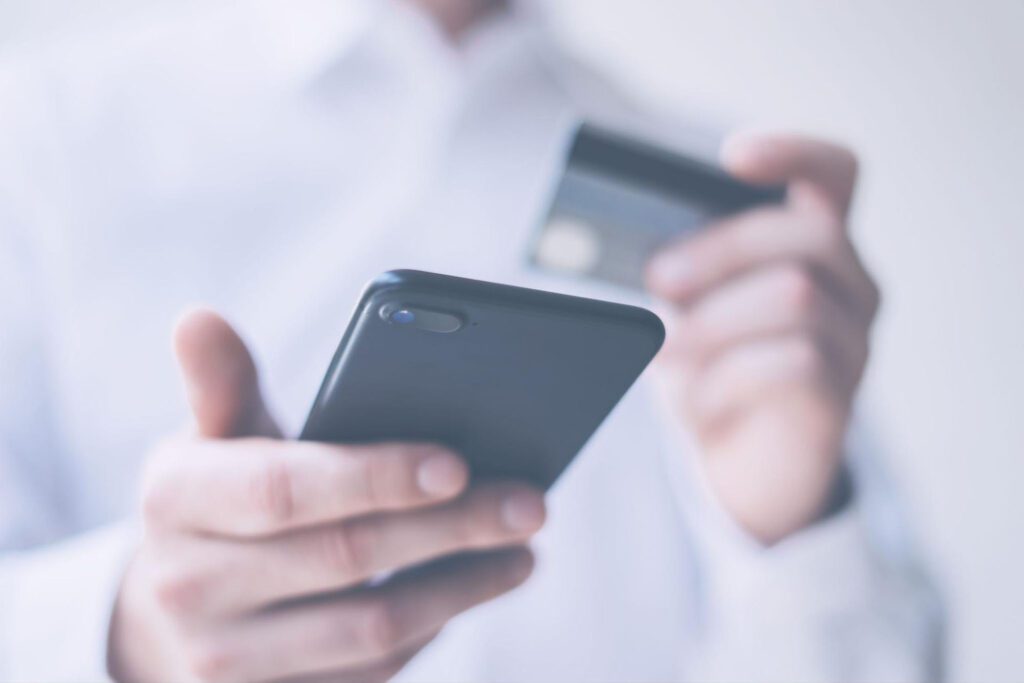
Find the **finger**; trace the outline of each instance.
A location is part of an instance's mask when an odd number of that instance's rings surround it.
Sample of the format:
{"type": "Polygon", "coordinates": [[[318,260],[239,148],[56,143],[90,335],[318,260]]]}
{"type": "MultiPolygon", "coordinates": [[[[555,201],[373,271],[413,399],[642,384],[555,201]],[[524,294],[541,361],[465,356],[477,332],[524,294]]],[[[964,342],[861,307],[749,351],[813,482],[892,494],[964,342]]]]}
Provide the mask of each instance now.
{"type": "Polygon", "coordinates": [[[402,652],[381,662],[367,666],[341,669],[309,675],[280,679],[282,683],[382,683],[389,681],[404,669],[419,652],[439,635],[440,630],[438,630],[417,641],[414,645],[402,652]]]}
{"type": "Polygon", "coordinates": [[[172,544],[166,549],[168,570],[156,592],[165,598],[164,606],[179,614],[216,616],[235,615],[285,600],[350,588],[384,572],[392,572],[459,552],[482,550],[525,543],[543,525],[545,513],[542,494],[520,484],[493,484],[471,490],[466,496],[446,505],[418,511],[372,516],[247,543],[210,539],[192,541],[185,550],[172,544]]]}
{"type": "Polygon", "coordinates": [[[663,353],[667,356],[679,354],[696,367],[707,363],[727,350],[762,338],[797,334],[819,340],[828,348],[835,372],[853,380],[866,360],[868,327],[849,313],[820,282],[811,269],[793,264],[781,264],[760,269],[730,281],[698,301],[689,311],[675,313],[667,327],[669,332],[663,353]]]}
{"type": "Polygon", "coordinates": [[[846,215],[851,201],[858,173],[858,163],[854,154],[846,148],[821,140],[798,135],[768,134],[746,132],[734,135],[727,139],[722,149],[721,158],[725,168],[738,177],[754,183],[805,183],[819,190],[828,200],[837,216],[842,217],[846,215]]]}
{"type": "Polygon", "coordinates": [[[454,498],[467,486],[468,468],[457,456],[438,446],[423,444],[332,445],[309,442],[285,442],[267,439],[241,439],[229,441],[174,440],[161,444],[147,471],[144,484],[143,507],[147,523],[154,528],[170,528],[239,537],[267,536],[288,530],[355,517],[374,512],[421,507],[454,498]]]}
{"type": "Polygon", "coordinates": [[[525,548],[484,555],[448,559],[421,571],[404,576],[382,587],[313,604],[306,603],[256,615],[219,634],[208,637],[197,657],[203,670],[217,680],[253,680],[315,674],[349,667],[368,666],[385,661],[439,628],[452,618],[474,606],[492,599],[520,585],[532,571],[532,556],[525,548]]]}
{"type": "Polygon", "coordinates": [[[687,305],[727,281],[749,271],[782,261],[804,263],[816,269],[824,278],[823,283],[830,288],[841,301],[863,318],[869,319],[875,314],[878,304],[878,290],[860,263],[852,246],[837,225],[818,216],[773,208],[753,211],[728,219],[703,233],[668,247],[654,257],[648,267],[647,282],[652,294],[681,305],[687,305]]]}
{"type": "Polygon", "coordinates": [[[174,347],[182,372],[187,394],[199,434],[208,438],[222,438],[236,436],[278,436],[279,431],[265,406],[260,391],[255,364],[245,344],[228,323],[213,311],[198,309],[185,313],[177,324],[174,333],[174,347]]]}
{"type": "Polygon", "coordinates": [[[821,396],[847,396],[850,392],[849,381],[842,381],[832,367],[829,355],[822,345],[805,335],[791,335],[783,337],[769,338],[731,349],[720,356],[695,376],[690,393],[690,411],[701,430],[711,429],[743,413],[766,398],[781,395],[790,387],[801,386],[820,391],[821,396]]]}

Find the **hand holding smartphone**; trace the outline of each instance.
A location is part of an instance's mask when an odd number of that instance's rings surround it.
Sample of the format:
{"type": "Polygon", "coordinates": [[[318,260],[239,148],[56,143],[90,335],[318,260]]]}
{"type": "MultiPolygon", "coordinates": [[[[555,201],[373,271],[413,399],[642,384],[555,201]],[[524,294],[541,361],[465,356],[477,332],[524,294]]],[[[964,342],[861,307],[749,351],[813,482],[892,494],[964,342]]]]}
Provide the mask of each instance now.
{"type": "Polygon", "coordinates": [[[519,481],[470,484],[468,467],[458,455],[436,445],[419,443],[329,444],[283,439],[260,395],[256,367],[243,341],[227,322],[211,311],[195,310],[184,316],[175,331],[175,345],[195,421],[196,433],[178,433],[161,440],[146,456],[146,481],[140,499],[141,539],[120,584],[108,642],[110,672],[118,681],[217,680],[390,680],[451,618],[519,586],[530,574],[533,559],[525,546],[545,521],[542,493],[519,481]]]}

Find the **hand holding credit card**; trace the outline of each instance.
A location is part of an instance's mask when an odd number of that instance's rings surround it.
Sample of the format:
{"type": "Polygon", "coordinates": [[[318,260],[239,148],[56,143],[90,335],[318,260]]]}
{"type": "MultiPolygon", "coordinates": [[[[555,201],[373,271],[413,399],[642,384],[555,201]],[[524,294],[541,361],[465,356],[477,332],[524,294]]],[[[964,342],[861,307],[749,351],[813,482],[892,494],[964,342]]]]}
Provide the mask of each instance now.
{"type": "Polygon", "coordinates": [[[565,169],[544,222],[529,248],[529,262],[544,270],[597,279],[628,287],[642,288],[644,267],[655,251],[668,242],[694,234],[718,218],[764,204],[782,203],[786,190],[779,186],[758,186],[736,179],[717,166],[585,123],[577,131],[566,160],[565,169]]]}

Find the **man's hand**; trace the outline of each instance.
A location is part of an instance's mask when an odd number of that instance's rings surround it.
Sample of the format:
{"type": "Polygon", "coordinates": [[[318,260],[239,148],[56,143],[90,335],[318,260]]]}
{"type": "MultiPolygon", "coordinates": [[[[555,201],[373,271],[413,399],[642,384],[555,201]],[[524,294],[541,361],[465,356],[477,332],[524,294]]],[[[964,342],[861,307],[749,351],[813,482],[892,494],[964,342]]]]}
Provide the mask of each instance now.
{"type": "Polygon", "coordinates": [[[789,195],[785,206],[757,209],[726,220],[702,234],[664,250],[651,261],[647,278],[650,291],[672,305],[667,317],[668,339],[658,361],[658,374],[673,413],[685,421],[699,439],[708,480],[722,504],[740,525],[765,543],[772,543],[814,521],[822,512],[835,485],[852,401],[868,356],[869,330],[879,303],[878,290],[863,267],[848,236],[845,223],[857,173],[856,159],[846,150],[822,142],[794,137],[746,136],[732,139],[723,150],[723,163],[735,176],[758,183],[787,183],[789,195]]]}
{"type": "Polygon", "coordinates": [[[111,628],[110,667],[117,681],[246,681],[293,680],[372,681],[389,679],[455,615],[520,585],[532,571],[532,557],[524,545],[544,522],[541,494],[518,484],[495,484],[467,489],[468,469],[455,455],[436,446],[411,444],[342,446],[281,441],[260,397],[254,365],[243,343],[224,321],[210,312],[187,315],[176,332],[176,345],[200,435],[172,438],[157,447],[149,458],[143,498],[144,541],[124,580],[111,628]],[[395,572],[385,583],[366,585],[384,572],[395,572]]]}

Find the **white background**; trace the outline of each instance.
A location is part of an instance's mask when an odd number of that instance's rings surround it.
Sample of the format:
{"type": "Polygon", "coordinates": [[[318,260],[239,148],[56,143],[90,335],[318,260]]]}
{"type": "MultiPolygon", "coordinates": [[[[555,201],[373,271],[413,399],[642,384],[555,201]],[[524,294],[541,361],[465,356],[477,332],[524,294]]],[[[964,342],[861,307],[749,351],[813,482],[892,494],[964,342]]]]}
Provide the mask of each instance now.
{"type": "MultiPolygon", "coordinates": [[[[951,634],[950,664],[953,680],[1008,681],[1024,678],[1024,377],[1024,221],[1021,217],[1024,177],[1024,3],[1019,0],[861,0],[857,2],[704,0],[555,0],[560,29],[576,48],[602,66],[655,107],[696,108],[714,117],[833,135],[859,149],[865,172],[854,219],[856,236],[887,295],[866,390],[867,402],[892,452],[893,467],[910,501],[925,550],[949,598],[951,634]]],[[[0,0],[0,43],[37,40],[41,34],[106,20],[139,4],[120,0],[0,0]]]]}

